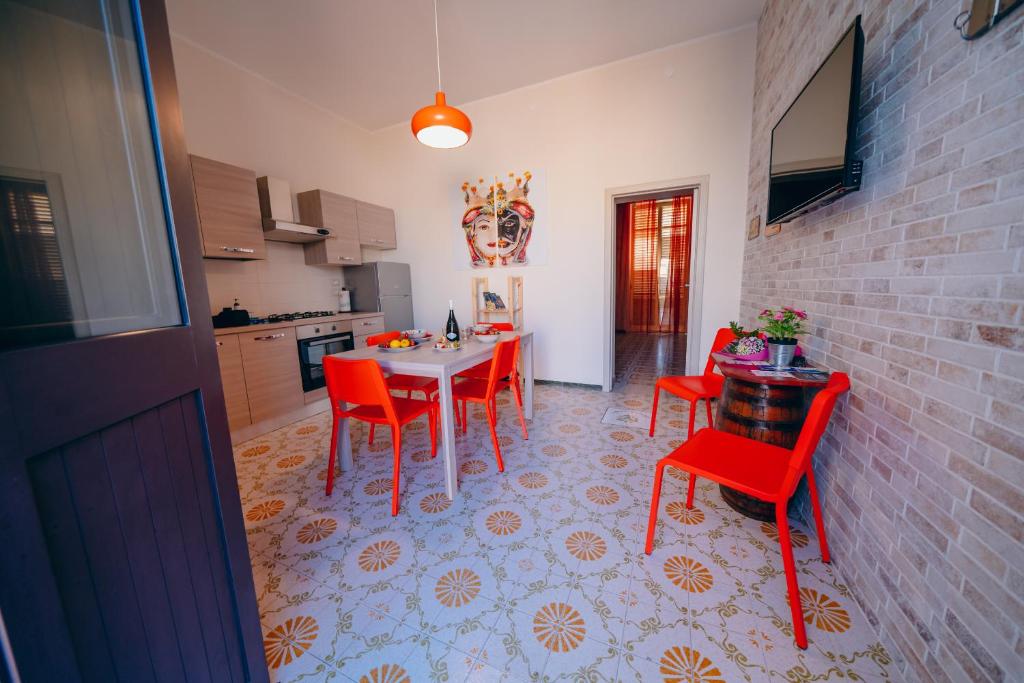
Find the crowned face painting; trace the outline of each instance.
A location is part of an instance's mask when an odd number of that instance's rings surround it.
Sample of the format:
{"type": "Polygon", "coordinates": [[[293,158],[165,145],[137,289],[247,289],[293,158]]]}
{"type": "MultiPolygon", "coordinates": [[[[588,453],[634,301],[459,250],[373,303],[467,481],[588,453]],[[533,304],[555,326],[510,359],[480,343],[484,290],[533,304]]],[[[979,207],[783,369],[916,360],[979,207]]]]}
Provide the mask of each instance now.
{"type": "Polygon", "coordinates": [[[529,264],[527,250],[533,230],[535,211],[528,198],[532,174],[528,170],[521,177],[509,172],[508,183],[498,181],[488,187],[486,194],[482,193],[484,180],[480,178],[476,186],[468,182],[462,184],[465,208],[462,218],[462,227],[472,268],[482,268],[529,264]]]}

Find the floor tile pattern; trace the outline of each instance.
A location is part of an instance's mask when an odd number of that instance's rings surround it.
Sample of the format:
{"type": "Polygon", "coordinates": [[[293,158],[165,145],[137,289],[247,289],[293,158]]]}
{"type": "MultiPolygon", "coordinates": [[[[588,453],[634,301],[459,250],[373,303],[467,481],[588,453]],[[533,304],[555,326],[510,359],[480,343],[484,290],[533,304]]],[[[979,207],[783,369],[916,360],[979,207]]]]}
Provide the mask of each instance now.
{"type": "Polygon", "coordinates": [[[655,461],[685,438],[687,406],[670,398],[661,400],[658,437],[647,438],[645,425],[602,424],[608,410],[649,412],[653,379],[672,357],[658,342],[624,338],[635,354],[614,393],[538,384],[529,440],[523,440],[509,399],[499,401],[499,435],[507,470],[498,474],[483,412],[470,407],[470,433],[457,436],[461,493],[453,502],[445,496],[441,461],[430,458],[426,425],[421,419],[404,432],[400,515],[390,516],[391,442],[385,428],[370,447],[364,427],[353,428],[356,469],[338,473],[332,497],[323,495],[330,420],[322,414],[237,446],[235,454],[263,630],[266,659],[273,681],[345,681],[402,683],[408,681],[753,681],[888,680],[889,659],[847,588],[820,558],[815,535],[799,523],[794,543],[810,647],[800,652],[794,645],[776,529],[733,513],[710,482],[699,482],[695,508],[685,509],[686,476],[670,469],[663,492],[656,546],[651,557],[642,552],[655,461]]]}

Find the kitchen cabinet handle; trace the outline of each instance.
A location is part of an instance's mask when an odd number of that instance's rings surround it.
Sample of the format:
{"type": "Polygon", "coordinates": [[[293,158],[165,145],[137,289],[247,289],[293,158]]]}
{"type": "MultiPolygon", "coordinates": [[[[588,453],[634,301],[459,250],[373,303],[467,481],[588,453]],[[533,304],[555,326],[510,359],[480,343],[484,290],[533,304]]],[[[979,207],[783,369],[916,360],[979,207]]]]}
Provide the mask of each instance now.
{"type": "Polygon", "coordinates": [[[376,321],[365,321],[360,323],[363,326],[370,326],[376,324],[376,321]]]}
{"type": "Polygon", "coordinates": [[[380,239],[375,238],[370,241],[372,241],[376,243],[384,243],[384,241],[380,239]]]}
{"type": "Polygon", "coordinates": [[[274,334],[265,336],[255,337],[253,341],[267,341],[280,338],[284,338],[286,336],[285,333],[274,334]]]}
{"type": "Polygon", "coordinates": [[[252,254],[256,251],[252,248],[234,247],[228,246],[223,246],[222,250],[233,253],[241,253],[252,254]]]}
{"type": "Polygon", "coordinates": [[[347,256],[339,256],[339,260],[346,261],[353,261],[354,259],[353,257],[347,256]]]}

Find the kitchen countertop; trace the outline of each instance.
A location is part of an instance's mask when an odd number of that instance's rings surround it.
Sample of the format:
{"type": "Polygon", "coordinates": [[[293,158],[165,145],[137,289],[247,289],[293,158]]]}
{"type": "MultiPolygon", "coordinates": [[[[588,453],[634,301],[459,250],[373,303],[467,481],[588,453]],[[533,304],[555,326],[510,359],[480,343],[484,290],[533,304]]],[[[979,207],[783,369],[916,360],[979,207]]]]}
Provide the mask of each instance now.
{"type": "Polygon", "coordinates": [[[352,312],[314,318],[309,318],[241,326],[220,328],[213,329],[216,336],[291,327],[331,322],[353,320],[370,317],[383,317],[383,312],[352,312]]]}

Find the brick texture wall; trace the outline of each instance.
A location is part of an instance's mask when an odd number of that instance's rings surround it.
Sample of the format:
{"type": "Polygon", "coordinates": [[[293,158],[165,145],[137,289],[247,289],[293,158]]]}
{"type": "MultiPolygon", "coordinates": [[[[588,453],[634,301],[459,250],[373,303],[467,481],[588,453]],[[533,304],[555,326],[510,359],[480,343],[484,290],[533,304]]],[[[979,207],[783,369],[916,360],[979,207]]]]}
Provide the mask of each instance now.
{"type": "Polygon", "coordinates": [[[1024,242],[1024,9],[975,42],[964,42],[951,26],[962,1],[769,0],[759,23],[748,214],[765,216],[770,130],[857,14],[861,14],[866,40],[858,142],[865,169],[862,190],[784,226],[781,234],[746,242],[742,291],[742,320],[751,325],[761,307],[790,304],[808,309],[812,330],[803,343],[813,361],[851,374],[853,390],[840,406],[815,459],[836,568],[852,588],[906,680],[1012,681],[1024,676],[1024,356],[1022,246],[1024,242]]]}

